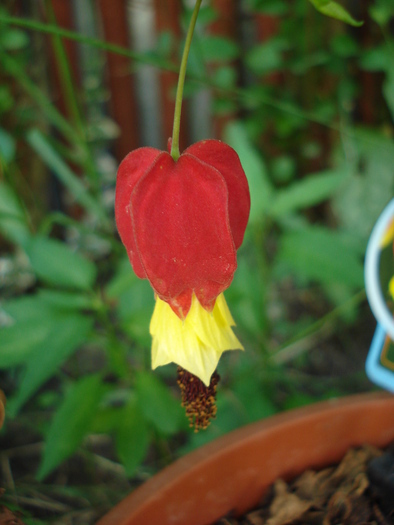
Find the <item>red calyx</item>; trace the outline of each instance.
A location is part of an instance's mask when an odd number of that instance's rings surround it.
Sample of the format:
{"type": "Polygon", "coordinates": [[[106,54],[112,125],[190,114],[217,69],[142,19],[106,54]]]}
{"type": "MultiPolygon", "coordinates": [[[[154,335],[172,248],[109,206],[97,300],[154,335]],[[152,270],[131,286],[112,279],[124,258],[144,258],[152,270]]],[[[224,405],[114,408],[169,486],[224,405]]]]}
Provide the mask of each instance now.
{"type": "Polygon", "coordinates": [[[190,146],[175,162],[169,153],[152,148],[140,148],[127,155],[118,169],[115,204],[115,216],[118,230],[134,270],[138,277],[147,278],[158,296],[169,304],[180,318],[184,318],[190,309],[193,292],[202,306],[208,310],[213,308],[216,297],[230,285],[236,268],[236,251],[242,242],[250,210],[250,199],[247,180],[236,152],[226,144],[215,140],[205,140],[190,146]]]}

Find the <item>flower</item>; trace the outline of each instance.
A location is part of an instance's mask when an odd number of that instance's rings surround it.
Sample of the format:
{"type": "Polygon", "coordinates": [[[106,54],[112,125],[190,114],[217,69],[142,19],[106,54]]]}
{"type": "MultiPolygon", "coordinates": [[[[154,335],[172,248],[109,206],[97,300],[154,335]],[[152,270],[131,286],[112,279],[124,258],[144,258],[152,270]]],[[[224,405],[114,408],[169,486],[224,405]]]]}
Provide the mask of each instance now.
{"type": "Polygon", "coordinates": [[[197,376],[205,385],[209,387],[210,379],[217,366],[218,362],[223,351],[231,349],[243,349],[243,347],[231,329],[235,324],[229,310],[223,294],[219,294],[211,313],[205,310],[199,303],[194,294],[192,300],[192,305],[186,318],[183,322],[163,300],[157,299],[150,326],[150,332],[152,336],[152,368],[173,362],[197,376]]]}
{"type": "Polygon", "coordinates": [[[231,147],[217,140],[204,140],[189,147],[175,161],[169,153],[148,147],[137,149],[126,156],[118,169],[115,203],[115,215],[118,231],[136,275],[148,279],[155,293],[156,304],[150,328],[153,339],[152,350],[152,368],[173,362],[200,380],[209,388],[211,378],[223,351],[243,348],[231,329],[234,323],[222,293],[230,284],[237,266],[236,252],[242,243],[250,209],[250,198],[247,180],[237,154],[231,147]]]}
{"type": "Polygon", "coordinates": [[[138,277],[148,279],[157,296],[169,304],[181,320],[185,318],[191,306],[193,292],[204,308],[211,312],[217,296],[229,286],[236,268],[236,251],[242,242],[249,214],[250,200],[247,181],[236,152],[220,141],[208,140],[191,145],[175,162],[169,153],[151,148],[141,148],[130,153],[122,162],[118,170],[115,205],[115,213],[118,230],[134,270],[138,277]]]}

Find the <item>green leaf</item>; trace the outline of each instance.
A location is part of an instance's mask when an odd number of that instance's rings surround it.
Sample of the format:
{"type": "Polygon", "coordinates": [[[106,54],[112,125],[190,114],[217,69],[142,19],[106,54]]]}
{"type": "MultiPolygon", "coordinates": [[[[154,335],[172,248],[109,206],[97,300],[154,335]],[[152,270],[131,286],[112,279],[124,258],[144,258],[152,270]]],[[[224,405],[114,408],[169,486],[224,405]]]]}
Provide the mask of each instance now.
{"type": "Polygon", "coordinates": [[[250,370],[251,374],[237,376],[235,383],[232,387],[232,391],[241,403],[248,418],[248,422],[257,421],[265,417],[269,417],[278,411],[277,410],[269,396],[263,391],[262,386],[257,380],[251,381],[251,375],[254,371],[250,370]]]}
{"type": "Polygon", "coordinates": [[[270,215],[274,217],[278,217],[288,213],[315,205],[327,199],[335,193],[344,181],[346,176],[345,174],[336,172],[326,172],[314,175],[310,175],[305,179],[295,182],[287,188],[279,191],[277,193],[270,209],[270,215]]]}
{"type": "Polygon", "coordinates": [[[0,128],[0,161],[2,160],[7,163],[9,163],[14,159],[16,150],[16,146],[14,138],[2,128],[0,128]]]}
{"type": "Polygon", "coordinates": [[[266,328],[266,305],[265,301],[267,284],[266,280],[261,272],[256,271],[256,266],[249,258],[239,257],[237,270],[230,288],[226,293],[226,298],[229,304],[231,312],[236,320],[237,326],[242,327],[243,332],[249,332],[254,339],[257,334],[263,333],[266,328]]]}
{"type": "Polygon", "coordinates": [[[297,75],[303,75],[307,73],[309,69],[319,66],[325,66],[332,61],[332,56],[328,51],[318,50],[314,52],[310,52],[307,54],[303,54],[299,56],[294,58],[291,62],[291,72],[297,75]]]}
{"type": "Polygon", "coordinates": [[[0,368],[6,368],[18,365],[24,362],[32,352],[36,351],[44,344],[51,330],[53,321],[53,313],[36,297],[24,297],[10,301],[4,305],[4,310],[6,314],[7,324],[1,328],[0,345],[0,368]]]}
{"type": "Polygon", "coordinates": [[[0,230],[4,237],[17,244],[24,245],[30,234],[25,213],[16,195],[10,186],[4,182],[0,182],[0,230]]]}
{"type": "Polygon", "coordinates": [[[204,38],[199,43],[200,49],[206,62],[219,62],[221,63],[230,61],[236,59],[239,54],[239,48],[233,41],[225,37],[209,35],[204,35],[204,38]]]}
{"type": "Polygon", "coordinates": [[[116,307],[117,313],[122,322],[122,327],[124,331],[140,344],[146,347],[150,347],[149,325],[154,306],[154,297],[148,281],[137,278],[131,267],[128,258],[124,258],[120,263],[114,276],[105,289],[106,297],[117,300],[116,307]]]}
{"type": "Polygon", "coordinates": [[[125,467],[127,476],[130,477],[134,474],[136,469],[141,463],[145,457],[150,443],[150,435],[148,427],[134,397],[122,410],[122,416],[116,434],[116,447],[118,455],[125,467]]]}
{"type": "Polygon", "coordinates": [[[279,69],[282,67],[283,63],[282,53],[287,46],[286,42],[282,39],[274,38],[263,43],[253,47],[246,56],[246,65],[256,74],[265,74],[279,69]]]}
{"type": "Polygon", "coordinates": [[[168,58],[166,57],[171,57],[171,53],[174,48],[176,44],[174,40],[174,34],[170,31],[163,31],[158,34],[155,51],[159,57],[168,58]]]}
{"type": "Polygon", "coordinates": [[[315,397],[303,392],[297,392],[290,395],[285,401],[283,409],[290,410],[296,408],[303,407],[301,406],[306,406],[315,402],[316,402],[316,397],[315,397]]]}
{"type": "Polygon", "coordinates": [[[120,261],[112,278],[106,286],[105,289],[105,294],[111,299],[116,299],[126,290],[131,288],[135,282],[139,280],[135,274],[132,268],[128,257],[123,257],[120,261]]]}
{"type": "Polygon", "coordinates": [[[85,377],[76,383],[67,391],[63,402],[54,417],[48,432],[46,439],[44,452],[42,461],[37,474],[37,479],[42,480],[62,462],[69,457],[75,452],[88,431],[103,393],[103,388],[99,374],[85,377]]]}
{"type": "Polygon", "coordinates": [[[115,432],[119,425],[123,416],[123,408],[118,406],[100,406],[95,415],[90,427],[90,432],[94,434],[111,434],[115,432]]]}
{"type": "Polygon", "coordinates": [[[1,85],[0,88],[0,114],[8,111],[12,109],[14,105],[14,100],[11,91],[11,86],[1,85]]]}
{"type": "Polygon", "coordinates": [[[16,51],[22,49],[28,45],[29,39],[26,33],[18,29],[2,28],[2,30],[0,33],[0,43],[6,50],[11,51],[16,51]]]}
{"type": "MultiPolygon", "coordinates": [[[[215,70],[211,78],[213,83],[215,87],[219,87],[223,89],[227,90],[231,88],[236,85],[236,72],[234,68],[230,66],[218,66],[215,70]]],[[[230,100],[225,102],[231,102],[230,100]]]]}
{"type": "Polygon", "coordinates": [[[122,326],[124,330],[139,342],[145,346],[150,346],[149,325],[154,306],[154,297],[150,286],[147,280],[137,280],[132,287],[127,289],[120,295],[117,307],[118,314],[122,322],[122,326]]]}
{"type": "Polygon", "coordinates": [[[394,14],[393,4],[391,0],[387,0],[386,2],[376,2],[369,8],[369,12],[371,17],[378,25],[383,26],[389,23],[392,18],[394,14]]]}
{"type": "Polygon", "coordinates": [[[94,264],[77,253],[72,251],[65,243],[45,237],[37,236],[30,239],[26,245],[25,250],[29,258],[31,264],[37,276],[45,282],[52,285],[83,290],[91,289],[94,283],[96,276],[96,268],[94,264]]]}
{"type": "Polygon", "coordinates": [[[314,6],[318,11],[325,15],[339,20],[356,27],[362,26],[364,22],[355,20],[341,5],[336,2],[329,0],[309,0],[314,6]]]}
{"type": "Polygon", "coordinates": [[[63,314],[62,310],[66,310],[77,316],[75,310],[88,307],[91,301],[89,297],[78,294],[48,290],[41,290],[35,295],[21,297],[4,302],[2,315],[3,321],[0,334],[0,368],[7,368],[23,364],[32,353],[38,352],[41,347],[47,345],[47,339],[53,337],[53,331],[63,314]]]}
{"type": "Polygon", "coordinates": [[[330,46],[334,53],[335,53],[342,58],[348,58],[353,56],[357,56],[359,52],[359,46],[356,40],[347,33],[338,34],[331,38],[330,46]]]}
{"type": "Polygon", "coordinates": [[[226,127],[224,134],[224,139],[238,154],[242,165],[248,180],[251,197],[251,207],[249,223],[259,223],[267,212],[270,203],[272,198],[273,188],[269,179],[266,167],[264,162],[258,151],[253,147],[243,123],[239,122],[233,122],[226,127]]]}
{"type": "Polygon", "coordinates": [[[147,420],[151,422],[157,429],[165,434],[173,434],[183,428],[185,419],[184,413],[179,400],[174,397],[169,390],[157,376],[150,372],[141,372],[137,374],[135,387],[138,404],[147,420]]]}
{"type": "Polygon", "coordinates": [[[296,168],[296,164],[295,160],[292,156],[288,155],[282,155],[271,160],[270,170],[273,180],[279,184],[283,184],[288,183],[295,178],[296,168]]]}
{"type": "Polygon", "coordinates": [[[394,121],[394,66],[392,58],[389,67],[387,68],[385,81],[384,82],[382,91],[388,107],[391,113],[392,118],[394,121]]]}
{"type": "Polygon", "coordinates": [[[362,56],[360,60],[360,67],[368,71],[384,71],[389,68],[392,59],[391,54],[389,50],[386,45],[381,45],[365,51],[362,56]]]}
{"type": "Polygon", "coordinates": [[[23,363],[33,351],[40,347],[44,344],[50,330],[49,323],[37,324],[37,321],[32,319],[20,324],[1,328],[0,353],[0,369],[9,368],[23,363]]]}
{"type": "Polygon", "coordinates": [[[107,220],[103,209],[99,204],[89,193],[81,181],[72,171],[43,135],[38,129],[32,129],[27,134],[27,140],[30,145],[42,159],[45,163],[55,174],[58,178],[67,188],[77,201],[88,211],[104,222],[107,220]]]}
{"type": "Polygon", "coordinates": [[[34,351],[30,352],[26,359],[25,363],[26,367],[22,375],[20,387],[13,398],[11,398],[7,406],[10,416],[15,416],[19,410],[30,397],[51,377],[56,373],[67,359],[86,341],[93,325],[93,319],[73,313],[63,312],[55,312],[51,318],[51,328],[40,345],[35,345],[34,351]]]}
{"type": "Polygon", "coordinates": [[[40,289],[37,294],[38,298],[50,307],[60,310],[64,309],[67,310],[81,310],[94,308],[94,298],[84,294],[76,292],[60,291],[56,290],[40,289]]]}
{"type": "Polygon", "coordinates": [[[364,283],[363,269],[359,247],[349,236],[321,227],[313,226],[285,233],[282,237],[278,261],[284,263],[299,276],[310,281],[317,281],[324,284],[343,283],[352,288],[362,288],[364,283]]]}

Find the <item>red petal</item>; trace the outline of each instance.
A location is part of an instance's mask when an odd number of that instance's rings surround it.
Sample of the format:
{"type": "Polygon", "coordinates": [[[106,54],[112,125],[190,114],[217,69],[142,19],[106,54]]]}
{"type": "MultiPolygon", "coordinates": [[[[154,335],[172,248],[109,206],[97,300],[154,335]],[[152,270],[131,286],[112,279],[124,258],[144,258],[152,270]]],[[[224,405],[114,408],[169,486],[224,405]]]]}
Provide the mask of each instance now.
{"type": "Polygon", "coordinates": [[[182,154],[176,163],[168,153],[162,152],[146,175],[135,185],[131,198],[134,235],[142,264],[148,278],[159,297],[170,303],[176,313],[182,317],[186,315],[189,309],[193,290],[202,305],[208,309],[212,308],[217,295],[229,286],[236,268],[236,253],[230,228],[228,212],[228,193],[225,181],[218,171],[190,155],[182,154]]]}
{"type": "Polygon", "coordinates": [[[229,194],[229,214],[230,224],[236,249],[238,249],[242,243],[249,216],[250,208],[250,197],[247,179],[244,172],[238,156],[234,149],[224,143],[217,140],[205,140],[194,144],[185,150],[184,154],[190,154],[218,170],[224,178],[226,182],[229,194]]]}
{"type": "Polygon", "coordinates": [[[134,187],[139,180],[150,168],[160,153],[157,149],[145,147],[133,151],[127,155],[121,163],[118,170],[117,176],[115,202],[115,217],[118,231],[122,241],[126,249],[132,266],[137,276],[141,278],[147,278],[136,249],[134,236],[130,211],[131,197],[131,193],[134,187]]]}

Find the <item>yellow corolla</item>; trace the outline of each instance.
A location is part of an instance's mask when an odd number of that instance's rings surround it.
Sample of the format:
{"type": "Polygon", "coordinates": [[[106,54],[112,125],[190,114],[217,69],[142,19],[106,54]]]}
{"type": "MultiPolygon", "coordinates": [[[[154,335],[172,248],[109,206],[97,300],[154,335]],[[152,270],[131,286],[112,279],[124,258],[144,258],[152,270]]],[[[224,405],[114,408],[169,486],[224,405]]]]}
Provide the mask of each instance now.
{"type": "Polygon", "coordinates": [[[222,353],[227,350],[244,349],[231,328],[235,324],[228,307],[223,294],[217,297],[213,311],[209,312],[202,307],[196,297],[193,295],[191,308],[184,320],[180,319],[167,303],[157,297],[155,307],[150,325],[150,332],[152,336],[152,369],[173,362],[197,377],[208,387],[222,353]]]}

